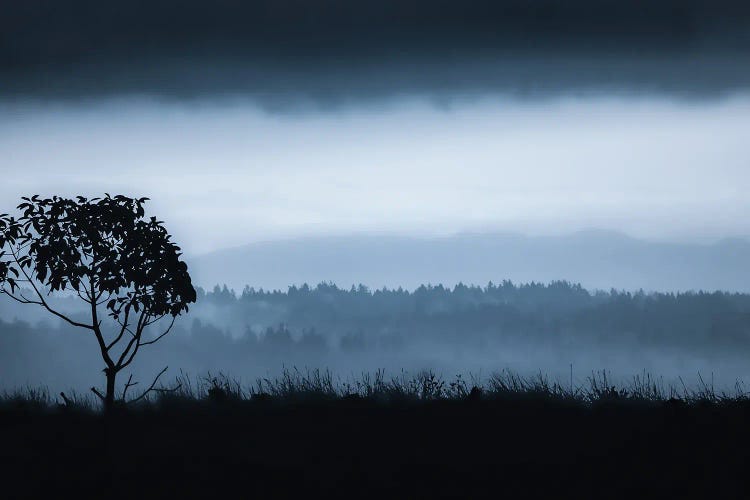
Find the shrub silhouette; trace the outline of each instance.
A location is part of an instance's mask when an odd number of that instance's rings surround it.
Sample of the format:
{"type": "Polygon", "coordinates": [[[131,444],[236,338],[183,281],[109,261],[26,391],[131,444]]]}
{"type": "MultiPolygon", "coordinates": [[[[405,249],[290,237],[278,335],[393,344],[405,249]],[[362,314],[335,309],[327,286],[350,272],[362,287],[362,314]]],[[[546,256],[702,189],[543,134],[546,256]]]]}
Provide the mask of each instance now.
{"type": "MultiPolygon", "coordinates": [[[[107,412],[115,405],[115,383],[117,374],[131,364],[141,347],[155,343],[170,331],[176,317],[188,310],[188,305],[197,299],[185,262],[180,260],[180,248],[173,243],[162,222],[153,217],[146,218],[143,206],[148,199],[106,195],[102,198],[88,199],[79,195],[75,200],[55,196],[51,198],[25,197],[18,207],[22,214],[17,218],[4,214],[0,215],[0,292],[20,303],[37,305],[70,324],[90,332],[97,341],[105,366],[106,386],[104,394],[92,386],[92,390],[102,401],[107,412]],[[55,292],[77,295],[85,303],[89,318],[79,321],[55,309],[48,298],[55,292]],[[143,336],[152,325],[162,326],[167,326],[155,335],[143,336]],[[112,328],[102,327],[105,314],[112,318],[112,328]]],[[[139,400],[154,389],[165,368],[142,394],[134,399],[139,400]]],[[[137,384],[130,377],[124,387],[121,398],[125,402],[128,389],[137,384]]]]}

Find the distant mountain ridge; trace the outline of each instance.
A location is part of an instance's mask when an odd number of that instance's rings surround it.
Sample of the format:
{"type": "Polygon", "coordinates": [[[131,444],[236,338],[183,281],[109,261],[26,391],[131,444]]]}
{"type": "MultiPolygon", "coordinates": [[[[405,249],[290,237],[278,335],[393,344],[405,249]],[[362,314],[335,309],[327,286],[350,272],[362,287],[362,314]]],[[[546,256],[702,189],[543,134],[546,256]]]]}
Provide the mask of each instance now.
{"type": "Polygon", "coordinates": [[[257,288],[286,290],[289,285],[332,281],[342,288],[361,283],[373,288],[415,288],[422,284],[441,284],[452,286],[458,283],[483,285],[508,279],[517,282],[564,280],[582,284],[585,288],[660,291],[714,290],[750,292],[750,241],[730,237],[712,244],[650,242],[611,231],[587,230],[560,236],[526,236],[514,233],[476,233],[428,238],[382,235],[322,236],[253,243],[245,246],[221,250],[188,259],[195,284],[206,287],[223,283],[239,291],[247,285],[257,288]]]}

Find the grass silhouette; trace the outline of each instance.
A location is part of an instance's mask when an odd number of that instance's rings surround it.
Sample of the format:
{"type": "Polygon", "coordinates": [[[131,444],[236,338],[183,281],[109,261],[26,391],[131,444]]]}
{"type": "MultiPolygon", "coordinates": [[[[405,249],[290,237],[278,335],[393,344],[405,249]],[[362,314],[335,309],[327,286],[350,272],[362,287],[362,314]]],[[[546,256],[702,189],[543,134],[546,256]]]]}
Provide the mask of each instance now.
{"type": "MultiPolygon", "coordinates": [[[[357,377],[344,379],[327,370],[299,368],[284,368],[277,378],[259,378],[247,386],[225,373],[211,374],[193,377],[183,372],[168,386],[159,388],[136,404],[120,405],[120,410],[125,412],[158,411],[176,405],[209,407],[213,404],[231,404],[242,408],[260,402],[286,405],[306,402],[329,403],[358,400],[380,405],[427,403],[439,401],[481,401],[500,404],[507,402],[520,403],[524,401],[554,403],[586,407],[615,402],[627,405],[650,404],[711,405],[720,406],[750,404],[750,395],[741,381],[736,382],[733,391],[717,390],[698,373],[697,383],[689,386],[680,379],[680,386],[670,385],[648,373],[633,376],[626,385],[613,384],[606,370],[592,372],[583,383],[566,383],[551,379],[542,373],[527,377],[508,370],[498,371],[485,379],[471,374],[468,379],[459,374],[449,380],[429,370],[410,374],[404,371],[396,375],[387,375],[384,370],[363,373],[357,377]]],[[[28,387],[0,394],[0,411],[35,411],[48,413],[60,410],[98,413],[100,403],[87,393],[72,393],[53,396],[46,387],[28,387]]]]}
{"type": "Polygon", "coordinates": [[[732,392],[717,391],[700,377],[696,386],[671,387],[645,373],[618,387],[603,372],[593,373],[581,384],[554,381],[541,374],[528,378],[505,370],[482,380],[478,377],[444,378],[432,372],[390,375],[381,371],[343,380],[328,371],[287,369],[278,378],[257,380],[247,386],[223,373],[194,377],[181,373],[175,381],[176,391],[157,393],[109,415],[102,414],[91,397],[72,394],[63,399],[34,388],[5,394],[0,401],[0,460],[7,475],[6,490],[33,497],[55,494],[126,497],[140,496],[201,497],[236,494],[266,498],[324,496],[409,498],[526,496],[629,497],[647,494],[736,495],[746,487],[744,469],[748,458],[750,397],[738,383],[732,392]]]}

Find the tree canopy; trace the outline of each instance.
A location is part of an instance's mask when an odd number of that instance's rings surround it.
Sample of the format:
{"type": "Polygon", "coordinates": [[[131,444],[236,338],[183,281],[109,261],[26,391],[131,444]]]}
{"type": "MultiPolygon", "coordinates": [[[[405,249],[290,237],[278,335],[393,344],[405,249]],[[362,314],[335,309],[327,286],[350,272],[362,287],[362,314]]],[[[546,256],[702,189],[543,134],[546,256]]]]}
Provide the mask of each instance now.
{"type": "Polygon", "coordinates": [[[103,398],[108,407],[113,403],[114,380],[117,373],[130,364],[141,347],[155,342],[168,333],[176,317],[186,311],[196,297],[186,263],[182,261],[180,248],[173,242],[162,221],[145,216],[144,204],[149,199],[107,195],[91,199],[81,196],[71,199],[55,196],[51,198],[24,197],[18,207],[21,216],[0,215],[0,292],[20,303],[38,305],[70,324],[93,332],[106,365],[107,393],[103,398]],[[52,293],[75,294],[89,306],[90,322],[72,318],[51,306],[47,298],[52,293]],[[144,330],[165,318],[171,321],[168,328],[153,338],[144,337],[144,330]],[[112,332],[102,329],[101,307],[117,326],[112,332]]]}

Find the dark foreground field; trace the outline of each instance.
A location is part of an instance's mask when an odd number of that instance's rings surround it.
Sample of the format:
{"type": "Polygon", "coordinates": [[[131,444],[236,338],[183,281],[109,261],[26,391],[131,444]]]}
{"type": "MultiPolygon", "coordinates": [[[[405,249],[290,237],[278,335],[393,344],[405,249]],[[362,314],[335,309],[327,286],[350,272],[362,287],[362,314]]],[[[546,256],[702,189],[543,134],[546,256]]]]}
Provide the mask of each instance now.
{"type": "Polygon", "coordinates": [[[628,498],[643,496],[742,497],[748,491],[747,466],[750,453],[750,401],[743,397],[727,397],[704,391],[671,398],[635,390],[614,390],[601,385],[583,391],[528,384],[521,388],[505,381],[472,393],[460,386],[439,385],[424,379],[399,391],[384,385],[377,391],[361,390],[347,396],[319,389],[282,392],[283,386],[242,394],[221,383],[194,397],[176,394],[107,416],[76,406],[47,406],[31,399],[7,397],[0,406],[0,456],[5,498],[54,496],[58,498],[161,498],[378,497],[498,497],[517,498],[526,496],[628,498]]]}

